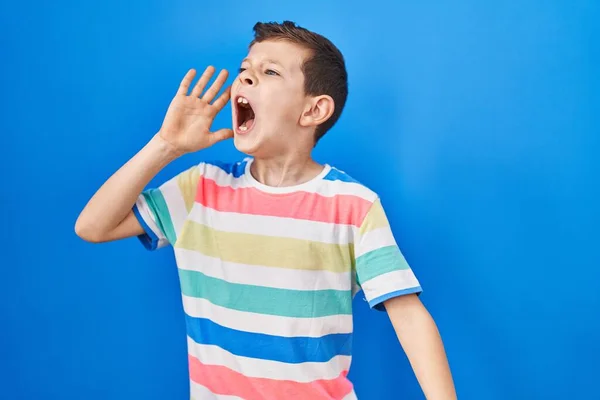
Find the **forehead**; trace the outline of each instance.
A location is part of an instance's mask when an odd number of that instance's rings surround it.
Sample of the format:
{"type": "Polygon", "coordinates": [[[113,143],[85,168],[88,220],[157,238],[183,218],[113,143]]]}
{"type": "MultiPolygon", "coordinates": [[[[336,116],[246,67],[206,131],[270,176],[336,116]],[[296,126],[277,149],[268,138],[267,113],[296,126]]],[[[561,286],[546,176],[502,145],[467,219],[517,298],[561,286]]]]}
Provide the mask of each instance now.
{"type": "Polygon", "coordinates": [[[246,58],[250,60],[253,63],[259,63],[267,61],[273,61],[279,63],[286,69],[291,72],[301,72],[301,67],[305,58],[309,55],[309,51],[300,45],[283,40],[268,40],[259,43],[255,43],[250,49],[246,58]]]}

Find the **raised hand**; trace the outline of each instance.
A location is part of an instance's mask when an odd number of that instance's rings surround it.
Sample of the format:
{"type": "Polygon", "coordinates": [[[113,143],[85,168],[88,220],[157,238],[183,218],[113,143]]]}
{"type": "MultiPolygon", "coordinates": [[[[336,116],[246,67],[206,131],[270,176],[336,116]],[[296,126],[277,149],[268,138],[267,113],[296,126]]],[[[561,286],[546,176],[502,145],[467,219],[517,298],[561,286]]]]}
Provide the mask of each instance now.
{"type": "Polygon", "coordinates": [[[211,133],[210,129],[214,119],[227,103],[230,97],[230,87],[226,88],[218,98],[214,100],[229,75],[226,70],[222,70],[208,90],[202,94],[205,88],[215,71],[215,67],[209,66],[204,72],[189,95],[188,91],[196,73],[195,69],[190,69],[183,78],[176,94],[170,104],[158,134],[174,148],[178,153],[183,154],[198,151],[233,136],[232,129],[222,129],[211,133]]]}

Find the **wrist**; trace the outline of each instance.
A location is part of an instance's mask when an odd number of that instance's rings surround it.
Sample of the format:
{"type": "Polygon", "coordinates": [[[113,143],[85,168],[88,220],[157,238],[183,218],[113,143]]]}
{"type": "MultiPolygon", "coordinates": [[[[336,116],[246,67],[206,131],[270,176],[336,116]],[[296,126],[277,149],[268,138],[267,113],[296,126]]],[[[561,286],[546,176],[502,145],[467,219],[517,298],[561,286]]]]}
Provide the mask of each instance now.
{"type": "Polygon", "coordinates": [[[172,144],[161,136],[160,131],[153,136],[148,145],[159,158],[166,164],[167,164],[183,155],[184,153],[178,149],[172,144]]]}

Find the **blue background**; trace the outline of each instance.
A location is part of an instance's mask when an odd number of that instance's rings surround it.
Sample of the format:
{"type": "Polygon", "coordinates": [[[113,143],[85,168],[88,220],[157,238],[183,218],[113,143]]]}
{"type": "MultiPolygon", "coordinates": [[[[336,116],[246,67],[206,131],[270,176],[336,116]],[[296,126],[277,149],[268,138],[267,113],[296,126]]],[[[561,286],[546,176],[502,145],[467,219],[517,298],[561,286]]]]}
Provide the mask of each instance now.
{"type": "MultiPolygon", "coordinates": [[[[460,399],[530,399],[599,398],[600,316],[599,196],[600,106],[600,7],[596,1],[411,1],[383,2],[311,1],[284,3],[277,1],[56,1],[0,5],[1,168],[0,399],[183,399],[188,395],[185,323],[171,249],[150,254],[134,239],[100,245],[87,244],[75,236],[73,227],[78,214],[94,191],[156,132],[184,71],[212,64],[235,71],[244,55],[256,21],[291,19],[332,39],[345,54],[350,77],[350,96],[341,120],[316,148],[315,158],[338,166],[380,193],[401,247],[424,287],[422,299],[440,326],[460,399]]],[[[355,355],[350,375],[361,400],[424,398],[385,314],[370,311],[360,295],[355,302],[355,355]]],[[[175,161],[155,178],[154,185],[203,158],[231,159],[239,156],[230,141],[175,161]]],[[[231,125],[229,105],[215,123],[216,128],[231,125]]]]}

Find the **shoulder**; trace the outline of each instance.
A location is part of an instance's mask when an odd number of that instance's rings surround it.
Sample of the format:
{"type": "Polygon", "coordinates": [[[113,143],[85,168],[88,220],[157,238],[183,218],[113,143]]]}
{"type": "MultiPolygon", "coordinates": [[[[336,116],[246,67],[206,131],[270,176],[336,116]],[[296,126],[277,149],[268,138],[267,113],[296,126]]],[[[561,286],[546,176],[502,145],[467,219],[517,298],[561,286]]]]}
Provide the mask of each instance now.
{"type": "Polygon", "coordinates": [[[196,186],[203,181],[208,181],[219,186],[229,186],[237,184],[239,179],[245,173],[246,165],[246,160],[236,161],[209,160],[211,161],[203,161],[189,165],[183,170],[173,177],[172,183],[176,183],[181,187],[185,187],[196,186]]]}
{"type": "Polygon", "coordinates": [[[378,192],[377,193],[365,184],[356,179],[344,171],[335,167],[329,167],[331,168],[323,180],[328,187],[327,192],[336,198],[336,204],[343,213],[347,215],[347,222],[351,225],[358,227],[362,226],[365,219],[370,212],[380,204],[378,192]]]}
{"type": "Polygon", "coordinates": [[[379,198],[378,194],[364,183],[356,179],[348,173],[331,165],[329,171],[322,180],[332,187],[330,188],[337,194],[342,195],[346,195],[358,198],[369,203],[373,203],[379,198]]]}
{"type": "Polygon", "coordinates": [[[195,166],[198,170],[201,176],[208,178],[215,178],[219,177],[223,178],[227,176],[230,178],[240,178],[246,171],[247,159],[245,158],[241,160],[226,161],[220,160],[209,160],[201,162],[195,166]]]}

